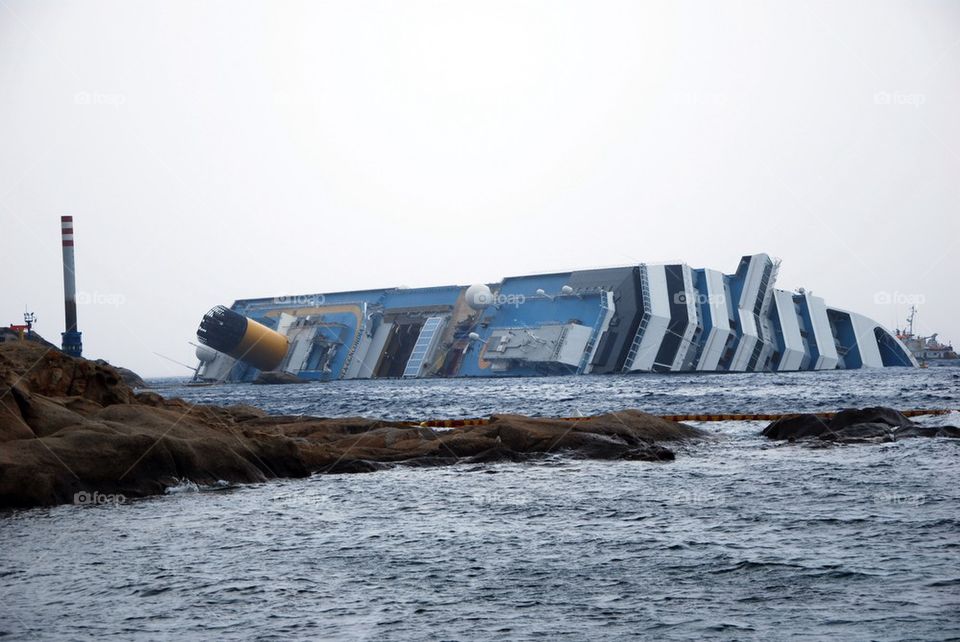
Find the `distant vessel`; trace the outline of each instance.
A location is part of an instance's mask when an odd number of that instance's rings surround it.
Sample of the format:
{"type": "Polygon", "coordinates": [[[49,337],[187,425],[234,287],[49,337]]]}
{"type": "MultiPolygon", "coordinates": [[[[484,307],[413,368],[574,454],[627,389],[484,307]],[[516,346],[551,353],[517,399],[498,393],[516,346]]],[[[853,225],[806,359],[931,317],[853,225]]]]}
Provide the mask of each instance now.
{"type": "Polygon", "coordinates": [[[911,306],[907,321],[907,326],[903,329],[896,329],[896,336],[911,353],[921,366],[925,366],[929,362],[941,362],[958,360],[958,356],[952,345],[939,342],[937,332],[927,337],[914,334],[914,323],[917,311],[915,306],[911,306]]]}
{"type": "Polygon", "coordinates": [[[649,264],[505,278],[500,283],[420,288],[396,288],[239,300],[229,308],[218,306],[205,315],[198,330],[198,381],[253,381],[261,371],[284,371],[309,380],[381,378],[533,376],[565,374],[651,372],[740,372],[851,369],[865,367],[914,366],[918,364],[897,336],[863,315],[825,306],[824,300],[803,289],[793,292],[773,288],[780,263],[761,253],[742,257],[734,275],[677,264],[649,264]]]}

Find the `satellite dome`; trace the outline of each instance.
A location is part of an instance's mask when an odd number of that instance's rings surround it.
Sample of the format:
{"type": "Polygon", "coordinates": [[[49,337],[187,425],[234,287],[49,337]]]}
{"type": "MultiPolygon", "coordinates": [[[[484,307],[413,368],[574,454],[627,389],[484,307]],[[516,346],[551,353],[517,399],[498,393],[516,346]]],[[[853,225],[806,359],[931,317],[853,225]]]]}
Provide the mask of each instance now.
{"type": "Polygon", "coordinates": [[[494,301],[494,297],[492,292],[488,286],[483,284],[475,284],[468,287],[465,294],[465,299],[468,305],[475,310],[480,310],[492,305],[494,301]]]}
{"type": "Polygon", "coordinates": [[[203,363],[208,363],[212,361],[217,357],[218,353],[215,349],[202,345],[197,345],[195,352],[196,358],[203,363]]]}

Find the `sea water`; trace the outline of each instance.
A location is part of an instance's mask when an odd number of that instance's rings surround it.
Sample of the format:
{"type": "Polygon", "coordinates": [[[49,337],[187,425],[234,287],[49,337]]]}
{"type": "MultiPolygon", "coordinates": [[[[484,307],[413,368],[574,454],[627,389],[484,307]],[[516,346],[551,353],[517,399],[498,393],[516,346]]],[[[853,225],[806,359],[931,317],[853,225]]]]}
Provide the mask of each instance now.
{"type": "MultiPolygon", "coordinates": [[[[443,468],[400,468],[368,474],[318,476],[246,486],[201,488],[185,483],[166,496],[0,513],[0,632],[14,639],[572,639],[789,639],[941,639],[960,636],[960,440],[914,439],[888,444],[816,448],[770,442],[759,435],[763,422],[699,423],[717,438],[680,447],[672,463],[585,461],[554,455],[533,463],[464,464],[443,468]]],[[[960,369],[927,369],[783,374],[601,376],[492,380],[358,381],[290,386],[230,385],[189,389],[169,380],[153,382],[163,394],[205,403],[248,403],[275,413],[413,419],[475,417],[504,412],[573,416],[635,408],[659,414],[812,411],[881,404],[901,408],[960,408],[960,369]]],[[[921,419],[926,423],[960,424],[960,413],[921,419]]]]}

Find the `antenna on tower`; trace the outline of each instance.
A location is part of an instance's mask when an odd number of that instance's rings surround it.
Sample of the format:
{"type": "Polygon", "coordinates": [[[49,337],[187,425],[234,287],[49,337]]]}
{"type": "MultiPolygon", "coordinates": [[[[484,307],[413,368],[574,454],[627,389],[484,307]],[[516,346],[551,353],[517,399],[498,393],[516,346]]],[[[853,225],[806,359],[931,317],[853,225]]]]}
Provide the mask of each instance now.
{"type": "Polygon", "coordinates": [[[33,325],[36,323],[36,315],[32,312],[25,308],[25,311],[23,317],[26,328],[26,332],[28,336],[31,334],[33,325]]]}
{"type": "Polygon", "coordinates": [[[916,312],[916,305],[911,305],[907,319],[907,333],[912,336],[914,332],[914,323],[916,312]]]}

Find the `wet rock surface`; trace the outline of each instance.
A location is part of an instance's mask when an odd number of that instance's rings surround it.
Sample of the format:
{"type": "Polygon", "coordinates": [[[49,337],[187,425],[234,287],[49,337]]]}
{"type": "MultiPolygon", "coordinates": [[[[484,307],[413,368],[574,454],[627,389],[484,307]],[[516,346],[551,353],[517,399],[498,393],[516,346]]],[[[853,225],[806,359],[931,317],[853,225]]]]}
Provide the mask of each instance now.
{"type": "Polygon", "coordinates": [[[185,481],[201,484],[260,482],[277,477],[304,477],[316,472],[330,474],[372,472],[396,465],[429,466],[526,460],[557,452],[580,458],[660,462],[672,460],[675,453],[661,444],[705,437],[704,431],[633,410],[575,420],[496,415],[483,425],[438,429],[359,417],[334,419],[302,416],[271,416],[253,407],[192,405],[180,399],[166,399],[151,391],[136,393],[124,382],[121,373],[109,365],[72,357],[39,344],[10,342],[0,345],[0,508],[72,503],[79,493],[119,494],[129,498],[156,494],[185,481]]]}
{"type": "MultiPolygon", "coordinates": [[[[133,371],[124,367],[116,366],[112,366],[117,372],[121,377],[125,384],[132,388],[138,388],[142,389],[148,387],[143,378],[133,371]]],[[[111,366],[106,360],[98,360],[94,363],[101,365],[111,366]]]]}
{"type": "Polygon", "coordinates": [[[253,382],[255,384],[263,385],[286,384],[302,384],[309,383],[309,381],[287,372],[279,371],[269,371],[267,372],[261,372],[253,382]]]}
{"type": "Polygon", "coordinates": [[[861,443],[879,443],[896,441],[900,439],[922,437],[960,438],[960,428],[949,426],[922,426],[912,421],[897,410],[880,406],[860,409],[844,409],[827,419],[815,414],[803,414],[791,415],[772,422],[761,433],[770,439],[808,442],[861,443]]]}

